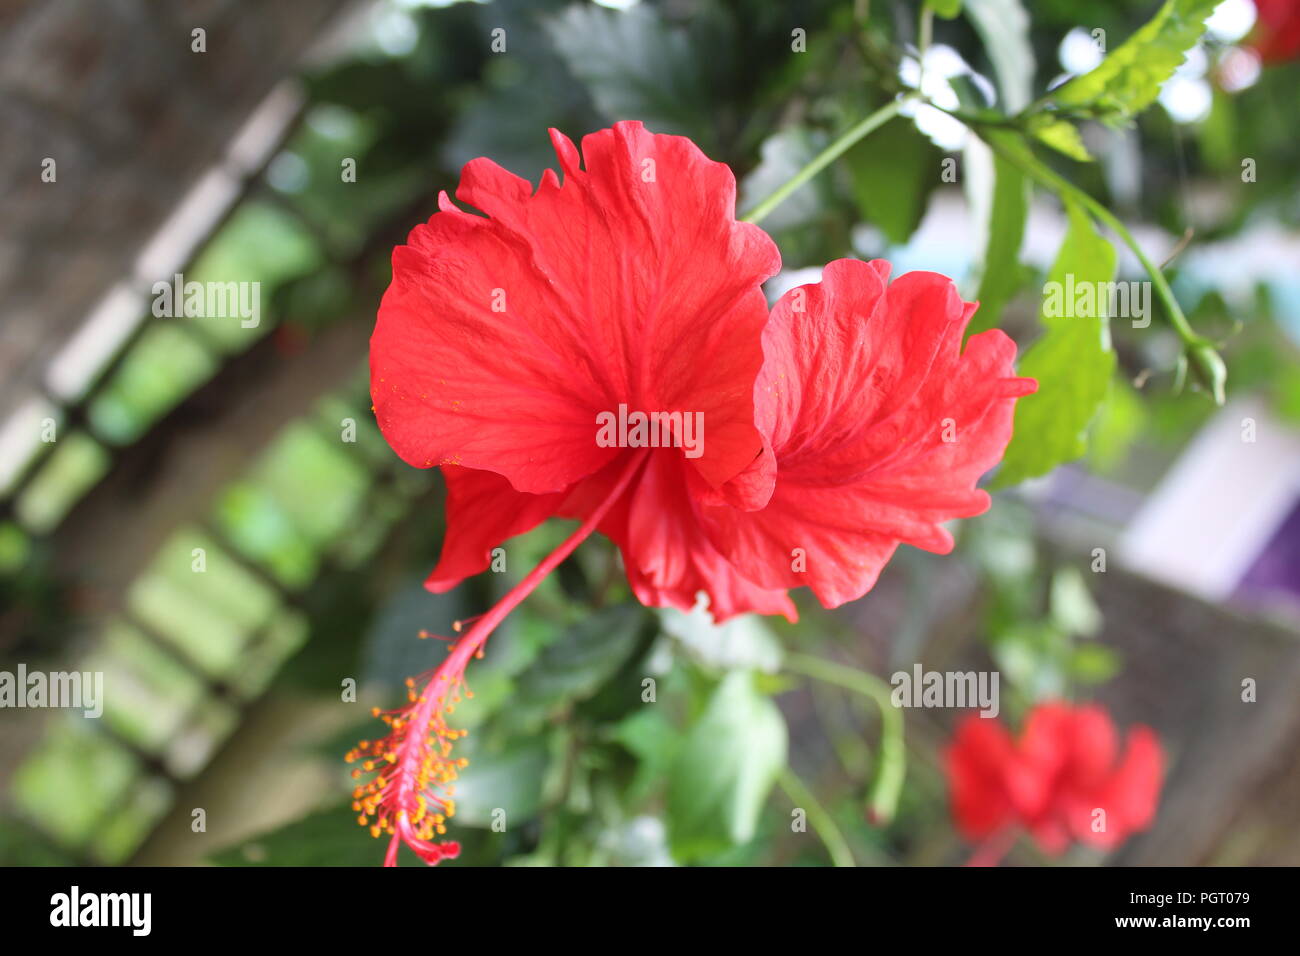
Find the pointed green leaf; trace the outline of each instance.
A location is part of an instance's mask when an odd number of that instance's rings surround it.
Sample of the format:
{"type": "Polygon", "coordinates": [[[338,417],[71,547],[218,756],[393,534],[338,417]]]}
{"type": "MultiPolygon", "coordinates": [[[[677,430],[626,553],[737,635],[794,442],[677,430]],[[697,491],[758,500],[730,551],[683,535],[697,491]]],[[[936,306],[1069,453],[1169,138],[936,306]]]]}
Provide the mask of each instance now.
{"type": "Polygon", "coordinates": [[[1100,644],[1088,643],[1080,645],[1073,649],[1068,664],[1070,675],[1074,680],[1086,685],[1094,685],[1103,683],[1114,677],[1122,667],[1122,659],[1113,649],[1100,644]]]}
{"type": "Polygon", "coordinates": [[[995,155],[993,160],[994,182],[987,243],[977,296],[979,307],[966,331],[968,335],[999,326],[1003,309],[1024,283],[1026,271],[1019,261],[1030,197],[1029,181],[1015,165],[995,155]]]}
{"type": "Polygon", "coordinates": [[[575,4],[542,22],[556,50],[577,80],[587,88],[598,110],[609,120],[634,119],[645,120],[656,132],[700,136],[712,102],[702,74],[702,64],[693,54],[687,36],[646,5],[617,11],[575,4]]]}
{"type": "Polygon", "coordinates": [[[527,729],[539,728],[550,713],[567,705],[590,698],[624,665],[637,646],[648,621],[641,608],[631,604],[619,604],[604,608],[579,621],[546,647],[518,678],[513,695],[505,716],[513,727],[527,729]]]}
{"type": "Polygon", "coordinates": [[[980,35],[996,75],[1001,107],[1008,114],[1018,113],[1030,104],[1036,63],[1029,37],[1029,17],[1019,0],[966,0],[965,9],[967,18],[973,23],[980,35]]]}
{"type": "Polygon", "coordinates": [[[1077,127],[1071,122],[1060,118],[1043,116],[1031,126],[1031,133],[1037,140],[1071,158],[1083,162],[1091,162],[1093,158],[1088,152],[1077,127]]]}
{"type": "Polygon", "coordinates": [[[753,839],[761,807],[786,760],[787,732],[783,717],[773,701],[757,692],[749,672],[732,671],[715,690],[704,713],[688,733],[673,764],[668,793],[668,824],[673,856],[680,862],[711,856],[753,839]]]}
{"type": "Polygon", "coordinates": [[[885,124],[849,151],[844,158],[850,173],[854,196],[865,221],[880,228],[889,241],[896,244],[905,244],[924,216],[929,196],[939,182],[942,153],[908,118],[900,117],[885,124]]]}
{"type": "Polygon", "coordinates": [[[1116,360],[1111,346],[1107,319],[1100,315],[1069,314],[1077,311],[1105,312],[1105,307],[1097,307],[1102,291],[1097,284],[1113,281],[1117,260],[1115,248],[1097,232],[1086,211],[1071,202],[1065,203],[1070,225],[1045,289],[1042,321],[1046,331],[1024,354],[1018,365],[1018,374],[1038,379],[1038,391],[1017,403],[1014,434],[994,483],[1002,487],[1045,474],[1059,464],[1080,457],[1086,450],[1086,432],[1105,397],[1116,360]],[[1073,293],[1092,286],[1093,309],[1070,308],[1077,303],[1073,293]]]}
{"type": "Polygon", "coordinates": [[[1188,49],[1195,45],[1204,31],[1206,19],[1221,0],[1167,0],[1155,16],[1127,41],[1107,55],[1103,62],[1089,72],[1067,82],[1050,94],[1050,99],[1061,106],[1093,109],[1104,120],[1122,122],[1149,106],[1157,97],[1161,86],[1183,62],[1188,49]]]}

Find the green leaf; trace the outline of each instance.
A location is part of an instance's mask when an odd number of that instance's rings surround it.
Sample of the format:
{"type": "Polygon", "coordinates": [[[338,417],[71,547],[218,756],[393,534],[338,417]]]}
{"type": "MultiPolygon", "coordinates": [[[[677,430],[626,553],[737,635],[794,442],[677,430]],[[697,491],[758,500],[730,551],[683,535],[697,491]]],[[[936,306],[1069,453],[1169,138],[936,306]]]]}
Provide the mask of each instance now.
{"type": "Polygon", "coordinates": [[[1080,644],[1073,650],[1068,666],[1070,676],[1077,681],[1086,684],[1099,684],[1108,681],[1118,673],[1122,664],[1120,657],[1115,651],[1103,645],[1095,643],[1080,644]]]}
{"type": "Polygon", "coordinates": [[[433,594],[424,588],[422,578],[412,577],[387,602],[375,617],[362,649],[360,678],[363,684],[376,683],[405,692],[404,681],[409,676],[423,673],[438,664],[447,651],[443,640],[418,638],[421,630],[443,628],[450,634],[450,622],[467,615],[463,591],[459,589],[442,594],[433,594]]]}
{"type": "Polygon", "coordinates": [[[1026,271],[1019,262],[1019,252],[1022,244],[1029,205],[1030,190],[1028,180],[1015,165],[996,155],[993,159],[994,186],[987,241],[977,297],[979,307],[966,331],[968,335],[996,327],[999,323],[1003,309],[1024,283],[1026,271]]]}
{"type": "Polygon", "coordinates": [[[1125,460],[1133,444],[1143,433],[1149,417],[1147,406],[1132,386],[1122,378],[1116,378],[1112,382],[1105,401],[1090,430],[1087,468],[1095,474],[1104,476],[1118,468],[1125,460]]]}
{"type": "MultiPolygon", "coordinates": [[[[1071,289],[1093,288],[1094,299],[1100,297],[1098,283],[1113,281],[1116,267],[1116,249],[1099,234],[1085,211],[1074,203],[1065,202],[1070,225],[1045,288],[1042,322],[1047,330],[1020,359],[1018,374],[1038,379],[1038,392],[1017,402],[1014,434],[995,480],[996,486],[1006,486],[1047,473],[1059,464],[1080,457],[1086,450],[1086,432],[1107,392],[1116,361],[1110,342],[1107,319],[1099,315],[1070,315],[1071,308],[1055,309],[1055,305],[1070,306],[1071,289]],[[1046,294],[1049,289],[1059,290],[1061,296],[1046,294]]],[[[1105,308],[1092,308],[1093,313],[1105,312],[1105,308]]]]}
{"type": "MultiPolygon", "coordinates": [[[[656,12],[643,5],[624,11],[605,10],[576,4],[544,22],[555,48],[571,72],[587,89],[599,111],[609,120],[644,120],[655,132],[688,135],[699,140],[712,100],[702,75],[701,60],[696,56],[685,33],[668,25],[656,12]]],[[[715,144],[701,143],[706,151],[715,144]]]]}
{"type": "Polygon", "coordinates": [[[1084,162],[1092,161],[1093,157],[1088,153],[1077,127],[1068,120],[1041,114],[1030,126],[1030,132],[1039,141],[1065,155],[1073,159],[1084,162]]]}
{"type": "Polygon", "coordinates": [[[667,775],[678,752],[681,738],[676,729],[665,715],[662,707],[648,703],[640,710],[620,721],[613,730],[612,737],[637,758],[638,763],[634,778],[628,788],[628,804],[634,806],[646,798],[667,775]]]}
{"type": "MultiPolygon", "coordinates": [[[[647,619],[642,607],[630,604],[621,604],[603,609],[580,621],[542,651],[535,661],[518,678],[514,697],[504,715],[513,726],[522,728],[539,726],[551,712],[567,704],[589,698],[619,669],[635,648],[647,619]]],[[[627,692],[639,698],[640,686],[634,685],[627,692]]]]}
{"type": "Polygon", "coordinates": [[[1102,616],[1091,595],[1080,571],[1072,567],[1060,568],[1053,576],[1050,585],[1050,615],[1054,624],[1067,634],[1093,637],[1101,628],[1102,616]]]}
{"type": "Polygon", "coordinates": [[[1090,109],[1108,122],[1123,122],[1150,105],[1157,98],[1161,86],[1183,62],[1187,50],[1194,46],[1204,32],[1206,19],[1221,0],[1167,0],[1155,16],[1128,40],[1112,52],[1093,70],[1069,81],[1048,95],[1059,106],[1090,109]]]}
{"type": "Polygon", "coordinates": [[[905,244],[919,224],[925,211],[929,195],[938,183],[942,153],[908,118],[899,117],[888,122],[850,150],[844,157],[851,179],[854,196],[864,219],[879,228],[891,243],[905,244]]]}
{"type": "Polygon", "coordinates": [[[680,862],[711,856],[753,839],[761,808],[786,759],[787,732],[784,720],[774,702],[756,692],[749,672],[731,672],[715,690],[704,713],[687,734],[671,771],[667,806],[670,842],[675,858],[680,862]]]}
{"type": "Polygon", "coordinates": [[[1049,623],[1040,621],[1022,621],[1013,624],[998,634],[992,649],[992,653],[998,669],[1010,683],[1034,699],[1059,696],[1066,690],[1064,676],[1061,671],[1060,648],[1065,637],[1049,623]]]}
{"type": "Polygon", "coordinates": [[[535,737],[514,741],[498,752],[481,745],[482,737],[471,734],[457,745],[457,756],[467,757],[469,763],[455,783],[456,823],[470,826],[489,827],[493,822],[496,809],[504,810],[506,825],[521,823],[535,816],[541,806],[542,782],[549,758],[543,738],[535,737]]]}
{"type": "Polygon", "coordinates": [[[962,0],[926,0],[927,5],[933,10],[936,15],[946,20],[950,20],[954,19],[960,15],[962,8],[962,0]]]}
{"type": "Polygon", "coordinates": [[[355,824],[354,815],[345,805],[337,805],[221,850],[210,856],[210,862],[223,866],[376,866],[383,858],[385,843],[372,838],[365,829],[355,824]]]}
{"type": "Polygon", "coordinates": [[[976,26],[994,69],[1003,111],[1009,114],[1019,113],[1031,102],[1035,64],[1035,59],[1029,36],[1029,18],[1019,0],[966,0],[965,8],[967,17],[976,26]]]}

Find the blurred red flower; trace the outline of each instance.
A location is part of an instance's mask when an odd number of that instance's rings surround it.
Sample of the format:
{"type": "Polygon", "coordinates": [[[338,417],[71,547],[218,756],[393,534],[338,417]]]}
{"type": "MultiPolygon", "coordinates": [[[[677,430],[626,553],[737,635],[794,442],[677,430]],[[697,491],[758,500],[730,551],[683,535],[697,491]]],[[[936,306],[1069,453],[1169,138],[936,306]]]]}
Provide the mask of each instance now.
{"type": "Polygon", "coordinates": [[[1255,0],[1257,15],[1257,24],[1250,42],[1264,63],[1277,63],[1293,59],[1300,55],[1300,3],[1295,0],[1255,0]]]}
{"type": "Polygon", "coordinates": [[[1049,702],[1039,704],[1030,712],[1018,742],[998,720],[971,715],[963,720],[946,755],[953,811],[959,830],[971,842],[1002,838],[1023,827],[1046,853],[1058,854],[1074,841],[1110,850],[1150,824],[1154,817],[1161,786],[1163,757],[1158,738],[1148,726],[1132,726],[1123,753],[1119,753],[1116,729],[1109,715],[1099,706],[1049,702]]]}

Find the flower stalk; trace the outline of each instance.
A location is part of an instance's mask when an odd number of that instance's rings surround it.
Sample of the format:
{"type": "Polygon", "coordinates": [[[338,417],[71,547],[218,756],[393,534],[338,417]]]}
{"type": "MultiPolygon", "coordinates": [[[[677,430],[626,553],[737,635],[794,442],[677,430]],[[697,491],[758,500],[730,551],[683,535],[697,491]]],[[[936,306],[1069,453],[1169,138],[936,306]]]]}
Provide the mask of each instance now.
{"type": "Polygon", "coordinates": [[[825,148],[794,176],[743,216],[741,221],[757,224],[796,191],[868,135],[898,115],[909,97],[905,96],[893,100],[868,116],[848,130],[825,148]]]}
{"type": "Polygon", "coordinates": [[[1027,162],[1013,149],[1008,149],[994,137],[984,136],[984,140],[994,152],[1046,188],[1077,203],[1107,227],[1128,246],[1149,276],[1153,287],[1165,308],[1170,324],[1183,342],[1184,355],[1195,373],[1220,406],[1225,402],[1226,367],[1211,340],[1194,332],[1161,268],[1150,259],[1125,224],[1102,203],[1058,174],[1037,162],[1027,162]]]}
{"type": "Polygon", "coordinates": [[[857,865],[846,840],[830,814],[820,803],[812,792],[789,767],[784,767],[778,778],[778,782],[794,806],[805,810],[814,830],[826,848],[835,867],[853,867],[857,865]]]}
{"type": "Polygon", "coordinates": [[[454,782],[468,761],[451,757],[454,742],[466,735],[466,731],[448,727],[446,720],[462,697],[472,697],[464,683],[464,673],[470,659],[481,655],[488,636],[533,590],[593,532],[642,467],[647,455],[643,450],[630,456],[620,477],[608,495],[580,526],[487,612],[476,619],[471,628],[451,648],[446,658],[416,693],[416,680],[408,680],[410,706],[394,713],[375,712],[391,727],[391,733],[379,741],[363,741],[346,756],[349,763],[361,762],[352,775],[359,780],[370,772],[375,776],[356,785],[353,807],[359,814],[358,821],[377,838],[386,833],[390,838],[384,865],[396,866],[400,844],[405,843],[430,865],[459,855],[459,845],[453,842],[435,843],[434,838],[446,833],[446,821],[455,814],[454,782]]]}
{"type": "Polygon", "coordinates": [[[805,654],[793,654],[786,657],[785,666],[787,670],[853,691],[871,699],[879,709],[881,721],[881,737],[874,776],[868,795],[868,816],[874,824],[885,824],[893,818],[906,774],[906,758],[902,713],[891,703],[889,686],[872,674],[805,654]]]}

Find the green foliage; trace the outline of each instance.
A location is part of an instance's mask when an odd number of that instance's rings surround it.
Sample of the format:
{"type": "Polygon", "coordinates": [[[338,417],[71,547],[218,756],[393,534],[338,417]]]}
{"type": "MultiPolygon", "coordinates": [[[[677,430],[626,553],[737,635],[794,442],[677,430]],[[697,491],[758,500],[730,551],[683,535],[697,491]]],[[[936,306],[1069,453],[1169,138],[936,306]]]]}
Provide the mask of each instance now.
{"type": "Polygon", "coordinates": [[[239,316],[188,316],[181,320],[220,350],[231,352],[243,350],[269,332],[277,317],[268,315],[271,292],[281,284],[302,276],[322,266],[322,251],[316,237],[292,216],[267,203],[252,202],[242,205],[184,275],[185,281],[205,283],[260,282],[258,324],[246,326],[239,316]]]}
{"type": "Polygon", "coordinates": [[[75,857],[52,844],[35,829],[25,822],[6,815],[0,817],[0,866],[10,867],[17,866],[76,866],[78,861],[75,857]]]}
{"type": "Polygon", "coordinates": [[[38,531],[49,531],[65,516],[82,494],[108,471],[109,462],[106,450],[84,432],[78,432],[59,441],[55,450],[23,492],[16,504],[18,514],[28,528],[38,531]]]}
{"type": "Polygon", "coordinates": [[[36,820],[61,843],[72,845],[93,839],[96,828],[128,791],[136,768],[136,759],[123,748],[107,742],[89,727],[90,720],[79,714],[66,716],[51,728],[46,740],[16,772],[12,793],[15,804],[29,819],[36,820]]]}
{"type": "Polygon", "coordinates": [[[989,650],[1007,684],[1008,710],[1015,711],[1043,698],[1068,696],[1112,679],[1121,667],[1120,655],[1102,642],[1103,617],[1090,591],[1091,571],[1075,564],[1057,564],[1037,540],[1028,513],[1004,499],[1002,507],[974,524],[964,543],[984,576],[987,599],[984,629],[988,635],[989,650]]]}
{"type": "Polygon", "coordinates": [[[966,0],[965,13],[976,27],[995,72],[1002,109],[1008,113],[1017,113],[1030,103],[1035,67],[1035,57],[1029,34],[1030,23],[1028,15],[1019,0],[966,0]]]}
{"type": "Polygon", "coordinates": [[[1018,260],[1028,213],[1030,191],[1028,181],[1018,168],[1000,156],[993,157],[994,186],[987,241],[977,299],[979,306],[968,327],[968,335],[998,326],[1006,305],[1025,283],[1027,271],[1018,260]]]}
{"type": "Polygon", "coordinates": [[[311,814],[277,829],[221,850],[210,857],[210,862],[220,866],[373,866],[382,855],[385,844],[372,838],[362,827],[347,825],[349,811],[346,805],[341,804],[311,814]]]}
{"type": "Polygon", "coordinates": [[[634,777],[629,785],[628,798],[634,805],[645,801],[668,774],[680,747],[681,738],[661,707],[646,707],[631,714],[613,728],[612,737],[637,758],[637,766],[634,777]]]}
{"type": "Polygon", "coordinates": [[[1068,81],[1050,94],[1051,101],[1060,107],[1085,109],[1107,122],[1121,124],[1154,102],[1162,85],[1184,60],[1186,52],[1203,35],[1205,20],[1221,0],[1166,0],[1155,17],[1087,74],[1068,81]]]}
{"type": "Polygon", "coordinates": [[[376,614],[362,647],[360,658],[360,677],[362,682],[375,684],[393,691],[404,686],[403,682],[410,675],[424,672],[437,664],[446,651],[446,641],[435,639],[418,640],[416,635],[425,630],[438,634],[451,633],[451,622],[469,614],[465,594],[454,590],[445,594],[434,594],[423,588],[423,576],[416,576],[393,590],[383,608],[376,614]]]}
{"type": "Polygon", "coordinates": [[[606,117],[641,119],[658,132],[689,135],[704,124],[700,115],[710,98],[704,79],[702,61],[695,53],[686,34],[667,23],[651,9],[638,6],[623,13],[591,6],[573,5],[554,18],[547,25],[552,41],[576,78],[589,89],[597,107],[606,117]]]}
{"type": "MultiPolygon", "coordinates": [[[[217,367],[215,356],[201,340],[174,325],[155,325],[146,332],[106,386],[91,403],[87,413],[97,433],[115,444],[127,444],[139,438],[149,426],[210,377],[217,367]]],[[[227,320],[238,326],[238,319],[227,320]]]]}
{"type": "Polygon", "coordinates": [[[1134,443],[1142,433],[1149,419],[1146,405],[1129,383],[1118,377],[1112,380],[1110,389],[1090,430],[1089,437],[1088,462],[1090,469],[1099,474],[1107,474],[1122,464],[1134,443]]]}
{"type": "Polygon", "coordinates": [[[275,594],[211,539],[196,528],[182,527],[163,545],[150,568],[133,585],[127,596],[130,609],[140,620],[170,640],[213,676],[229,676],[241,665],[245,640],[254,629],[266,623],[278,607],[275,594]],[[205,571],[194,573],[195,550],[201,548],[205,571]]]}
{"type": "Polygon", "coordinates": [[[1073,648],[1069,658],[1068,671],[1071,677],[1080,684],[1090,686],[1104,683],[1115,677],[1122,667],[1122,661],[1119,655],[1112,649],[1103,645],[1094,643],[1083,643],[1073,648]]]}
{"type": "Polygon", "coordinates": [[[785,95],[814,58],[811,54],[791,57],[791,29],[795,26],[811,34],[823,24],[836,4],[823,0],[811,0],[775,5],[759,0],[723,3],[706,0],[695,5],[689,17],[674,17],[666,8],[647,3],[619,13],[576,4],[542,22],[554,47],[572,74],[585,88],[604,120],[640,119],[656,132],[688,135],[709,155],[744,171],[761,141],[771,130],[785,95]]]}
{"type": "Polygon", "coordinates": [[[1091,288],[1096,296],[1097,284],[1113,280],[1117,256],[1113,246],[1100,236],[1085,212],[1074,204],[1066,204],[1070,226],[1048,278],[1048,286],[1056,285],[1067,314],[1048,315],[1052,296],[1046,295],[1042,319],[1045,331],[1019,361],[1019,374],[1038,379],[1038,392],[1018,402],[1015,432],[996,479],[998,485],[1004,486],[1047,473],[1058,464],[1078,458],[1086,452],[1086,432],[1106,394],[1116,361],[1109,337],[1108,320],[1097,312],[1105,312],[1104,304],[1094,301],[1093,315],[1069,315],[1071,288],[1091,288]]]}
{"type": "MultiPolygon", "coordinates": [[[[518,678],[506,718],[523,733],[535,729],[551,714],[560,709],[591,697],[626,661],[638,644],[647,622],[647,613],[637,605],[621,604],[600,610],[581,620],[546,647],[518,678]]],[[[622,690],[629,700],[639,700],[640,686],[633,684],[622,690]]]]}
{"type": "Polygon", "coordinates": [[[864,221],[878,226],[890,242],[904,245],[919,224],[927,206],[930,194],[938,184],[942,154],[909,118],[897,118],[887,123],[865,140],[845,154],[844,161],[851,179],[853,193],[864,221]]]}
{"type": "Polygon", "coordinates": [[[1093,159],[1082,140],[1078,127],[1069,121],[1041,114],[1029,126],[1030,133],[1038,141],[1077,161],[1088,162],[1093,159]]]}
{"type": "Polygon", "coordinates": [[[784,719],[773,703],[755,690],[750,674],[734,670],[722,680],[699,720],[688,731],[672,766],[668,799],[670,843],[675,857],[681,861],[700,859],[749,841],[754,835],[761,808],[786,758],[787,734],[784,719]]]}
{"type": "Polygon", "coordinates": [[[483,737],[471,734],[458,749],[459,754],[469,759],[469,765],[462,773],[456,785],[456,825],[461,826],[491,827],[496,820],[496,810],[504,811],[504,823],[507,827],[520,824],[536,816],[543,806],[543,782],[549,759],[545,738],[524,737],[512,739],[508,746],[498,749],[482,745],[483,737]]]}
{"type": "Polygon", "coordinates": [[[1076,568],[1062,568],[1052,578],[1049,597],[1049,611],[1052,622],[1064,632],[1089,637],[1096,635],[1100,629],[1102,622],[1100,613],[1088,590],[1081,573],[1076,568]]]}

